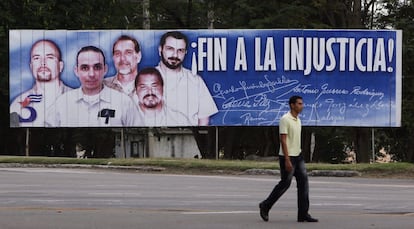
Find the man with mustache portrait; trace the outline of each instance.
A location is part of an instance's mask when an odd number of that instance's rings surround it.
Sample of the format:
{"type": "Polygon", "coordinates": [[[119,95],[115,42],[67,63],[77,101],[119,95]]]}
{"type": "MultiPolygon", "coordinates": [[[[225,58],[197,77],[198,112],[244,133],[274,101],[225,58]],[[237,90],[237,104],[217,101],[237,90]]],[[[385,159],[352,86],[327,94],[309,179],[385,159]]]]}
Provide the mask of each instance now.
{"type": "Polygon", "coordinates": [[[19,123],[13,123],[13,126],[32,127],[45,127],[45,111],[50,105],[54,103],[57,97],[71,89],[62,82],[60,75],[62,73],[64,66],[61,51],[56,43],[51,40],[42,39],[33,44],[30,51],[30,68],[35,81],[34,86],[14,99],[10,106],[10,110],[11,116],[19,116],[12,120],[18,120],[19,123]]]}
{"type": "Polygon", "coordinates": [[[135,83],[136,92],[132,97],[140,112],[144,120],[144,126],[187,126],[191,125],[190,122],[185,115],[179,112],[172,109],[165,104],[163,96],[163,92],[164,82],[160,73],[156,68],[145,68],[139,72],[136,78],[135,83]]]}
{"type": "Polygon", "coordinates": [[[130,96],[134,95],[134,83],[136,76],[138,72],[138,65],[141,60],[141,51],[140,46],[137,40],[131,36],[125,35],[121,35],[115,42],[112,50],[113,56],[113,60],[115,67],[117,71],[116,75],[104,79],[104,84],[109,87],[124,93],[130,96]]]}
{"type": "Polygon", "coordinates": [[[170,31],[161,36],[159,47],[159,53],[161,60],[157,68],[160,72],[165,83],[164,90],[164,96],[166,104],[170,107],[181,113],[185,114],[190,121],[191,126],[207,126],[210,120],[210,116],[218,112],[216,105],[206,85],[201,76],[194,74],[188,69],[184,68],[182,64],[187,53],[188,39],[183,33],[176,31],[170,31]]]}

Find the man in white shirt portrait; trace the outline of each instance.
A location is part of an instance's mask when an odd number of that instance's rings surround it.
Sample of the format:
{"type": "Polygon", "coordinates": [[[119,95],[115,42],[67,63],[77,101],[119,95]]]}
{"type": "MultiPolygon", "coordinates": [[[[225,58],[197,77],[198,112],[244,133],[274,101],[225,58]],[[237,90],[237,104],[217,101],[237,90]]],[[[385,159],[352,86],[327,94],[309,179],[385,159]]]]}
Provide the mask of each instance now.
{"type": "Polygon", "coordinates": [[[142,116],[144,120],[145,126],[191,126],[190,122],[186,116],[180,112],[171,107],[169,107],[165,104],[163,96],[163,92],[164,82],[160,73],[156,68],[145,68],[138,73],[135,82],[136,92],[133,98],[135,104],[137,104],[142,116]]]}
{"type": "Polygon", "coordinates": [[[138,126],[142,125],[142,119],[131,98],[124,94],[108,87],[104,86],[103,79],[108,70],[108,67],[105,62],[105,57],[102,50],[94,46],[85,46],[78,51],[76,65],[74,69],[75,74],[79,79],[81,86],[77,89],[71,91],[60,96],[56,101],[48,110],[48,115],[47,122],[48,126],[61,127],[108,127],[131,126],[138,126]]]}
{"type": "Polygon", "coordinates": [[[42,39],[34,43],[31,48],[30,55],[30,68],[35,81],[35,82],[32,88],[24,92],[13,100],[10,106],[10,114],[19,116],[13,120],[19,121],[12,126],[33,127],[44,127],[45,123],[45,115],[47,107],[54,103],[58,96],[71,89],[61,81],[61,76],[64,66],[61,51],[57,44],[51,40],[42,39]]]}
{"type": "Polygon", "coordinates": [[[171,31],[162,35],[159,46],[159,53],[161,60],[157,68],[160,72],[164,81],[164,96],[167,106],[172,107],[178,111],[186,115],[192,126],[205,126],[209,125],[210,117],[218,112],[217,107],[204,81],[199,75],[193,74],[190,70],[183,67],[183,62],[187,51],[188,39],[183,33],[176,31],[171,31]]]}
{"type": "Polygon", "coordinates": [[[130,96],[134,95],[134,84],[136,76],[138,72],[138,65],[141,60],[141,49],[139,44],[137,40],[130,36],[126,35],[122,35],[114,42],[112,51],[113,55],[113,60],[115,67],[117,71],[116,75],[109,77],[104,79],[104,84],[109,87],[124,93],[130,96]]]}

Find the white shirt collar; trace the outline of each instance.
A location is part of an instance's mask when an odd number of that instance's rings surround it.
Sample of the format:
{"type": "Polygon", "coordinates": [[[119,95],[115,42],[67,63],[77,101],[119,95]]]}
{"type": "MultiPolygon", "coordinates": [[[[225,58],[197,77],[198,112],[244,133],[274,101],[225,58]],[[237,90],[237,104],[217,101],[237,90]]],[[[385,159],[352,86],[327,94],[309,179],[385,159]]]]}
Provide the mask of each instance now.
{"type": "MultiPolygon", "coordinates": [[[[110,102],[111,100],[111,89],[103,85],[103,89],[98,93],[99,99],[100,100],[102,100],[106,102],[110,102]]],[[[85,95],[82,90],[82,87],[80,87],[76,89],[77,91],[77,101],[79,101],[83,100],[85,102],[89,103],[89,101],[85,100],[85,95]]]]}

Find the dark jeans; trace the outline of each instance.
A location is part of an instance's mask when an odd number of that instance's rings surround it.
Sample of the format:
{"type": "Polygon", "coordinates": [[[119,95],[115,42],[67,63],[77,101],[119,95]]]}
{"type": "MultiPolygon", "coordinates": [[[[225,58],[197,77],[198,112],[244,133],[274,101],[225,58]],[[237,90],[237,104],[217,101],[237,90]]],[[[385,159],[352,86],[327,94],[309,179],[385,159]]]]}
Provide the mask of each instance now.
{"type": "Polygon", "coordinates": [[[290,157],[291,162],[293,167],[292,172],[288,173],[285,168],[285,156],[279,156],[280,169],[281,175],[281,180],[274,188],[267,199],[262,202],[263,206],[269,209],[271,209],[278,199],[287,191],[290,186],[293,176],[295,176],[297,183],[298,209],[298,218],[303,218],[308,215],[309,205],[309,189],[307,172],[305,166],[304,159],[302,155],[294,157],[290,157]]]}

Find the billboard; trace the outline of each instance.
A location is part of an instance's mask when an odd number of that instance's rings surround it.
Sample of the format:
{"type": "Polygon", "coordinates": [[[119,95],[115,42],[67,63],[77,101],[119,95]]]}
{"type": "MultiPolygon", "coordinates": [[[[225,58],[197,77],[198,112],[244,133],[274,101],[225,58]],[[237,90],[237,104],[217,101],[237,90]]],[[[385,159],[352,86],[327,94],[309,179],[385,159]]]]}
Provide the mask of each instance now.
{"type": "Polygon", "coordinates": [[[277,125],[281,116],[289,111],[288,100],[292,95],[303,96],[305,108],[300,117],[304,126],[347,126],[392,127],[400,126],[401,118],[402,50],[402,30],[301,30],[297,29],[275,30],[185,30],[177,31],[155,30],[9,30],[10,64],[10,127],[113,127],[176,126],[266,126],[277,125]]]}

